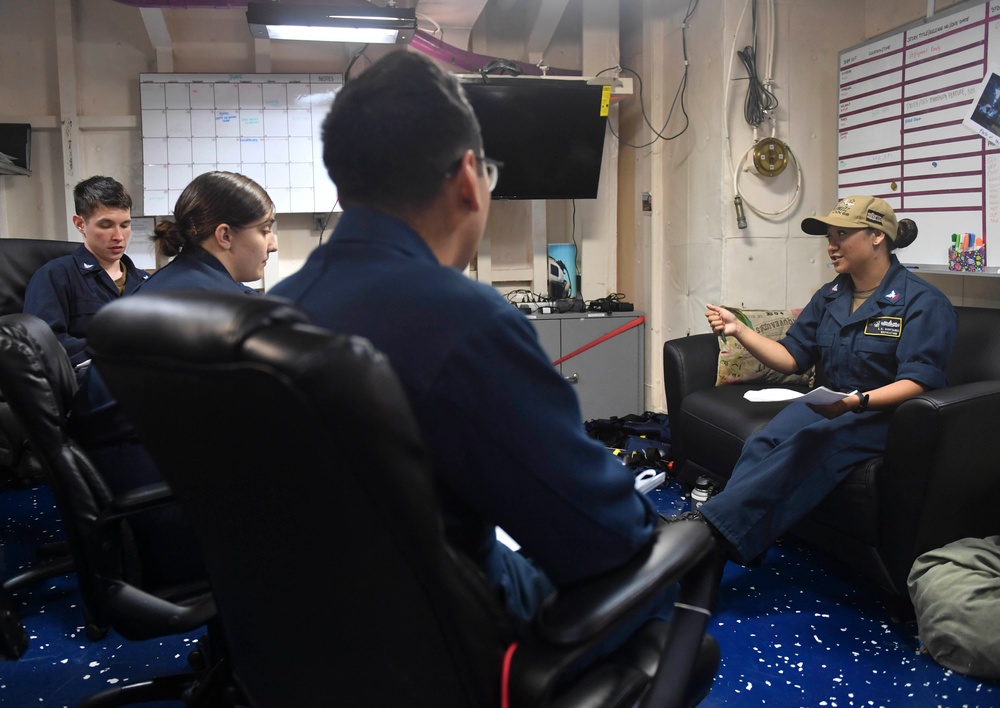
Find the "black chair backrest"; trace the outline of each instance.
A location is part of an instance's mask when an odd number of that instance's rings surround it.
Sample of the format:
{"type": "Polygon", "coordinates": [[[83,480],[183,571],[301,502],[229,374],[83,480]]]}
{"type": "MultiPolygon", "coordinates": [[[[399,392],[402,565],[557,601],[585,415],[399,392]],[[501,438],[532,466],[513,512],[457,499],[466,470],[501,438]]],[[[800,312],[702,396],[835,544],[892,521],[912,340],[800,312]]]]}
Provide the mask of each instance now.
{"type": "Polygon", "coordinates": [[[946,372],[949,384],[953,385],[988,380],[1000,380],[1000,309],[971,307],[957,307],[958,319],[958,329],[952,356],[946,372]]]}
{"type": "Polygon", "coordinates": [[[81,246],[78,242],[31,239],[8,238],[0,240],[0,315],[23,312],[24,295],[28,282],[34,273],[45,263],[57,257],[70,254],[76,251],[81,246]]]}
{"type": "Polygon", "coordinates": [[[108,507],[112,496],[104,482],[80,447],[66,435],[65,424],[77,386],[72,366],[65,352],[46,323],[33,315],[13,314],[0,317],[0,385],[13,412],[22,426],[48,477],[78,571],[77,575],[83,600],[92,621],[106,627],[110,620],[102,613],[104,586],[97,578],[122,575],[121,556],[108,550],[109,540],[97,523],[108,507]],[[112,565],[101,565],[101,559],[109,560],[112,565]]]}
{"type": "Polygon", "coordinates": [[[152,294],[123,299],[105,307],[91,323],[88,339],[92,357],[184,508],[202,547],[234,673],[255,705],[497,705],[501,659],[509,629],[500,608],[469,561],[456,556],[445,543],[431,476],[417,427],[401,387],[386,359],[363,339],[335,334],[309,325],[301,311],[281,300],[203,292],[152,294]]]}

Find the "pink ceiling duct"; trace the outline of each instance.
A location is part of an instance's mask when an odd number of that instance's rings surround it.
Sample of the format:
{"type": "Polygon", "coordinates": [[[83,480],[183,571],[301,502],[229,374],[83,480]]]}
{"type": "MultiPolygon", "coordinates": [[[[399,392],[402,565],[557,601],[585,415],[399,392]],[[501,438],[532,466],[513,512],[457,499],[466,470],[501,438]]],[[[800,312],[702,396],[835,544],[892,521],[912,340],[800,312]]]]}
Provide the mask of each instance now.
{"type": "MultiPolygon", "coordinates": [[[[410,46],[436,59],[456,68],[470,72],[477,72],[497,58],[466,51],[445,43],[422,30],[416,30],[410,46]]],[[[523,62],[506,60],[506,63],[516,67],[524,75],[542,76],[543,72],[535,65],[523,62]]],[[[545,73],[552,76],[580,76],[582,72],[575,70],[552,68],[548,68],[545,73]]]]}

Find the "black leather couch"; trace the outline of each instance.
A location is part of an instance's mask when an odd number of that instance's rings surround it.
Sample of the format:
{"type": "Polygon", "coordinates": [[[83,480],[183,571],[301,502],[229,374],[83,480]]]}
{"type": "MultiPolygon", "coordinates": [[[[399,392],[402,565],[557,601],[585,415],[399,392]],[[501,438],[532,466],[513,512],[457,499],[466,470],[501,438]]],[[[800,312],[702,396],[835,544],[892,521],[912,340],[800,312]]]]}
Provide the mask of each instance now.
{"type": "MultiPolygon", "coordinates": [[[[31,277],[40,266],[54,258],[72,253],[80,246],[79,242],[10,238],[0,240],[0,316],[22,312],[25,290],[31,277]]],[[[35,482],[41,477],[41,467],[34,456],[25,452],[24,436],[9,409],[0,391],[0,489],[9,486],[21,486],[35,482]]]]}
{"type": "MultiPolygon", "coordinates": [[[[858,570],[884,590],[888,608],[895,619],[907,619],[912,612],[905,581],[914,560],[924,552],[965,537],[983,537],[1000,533],[1000,464],[993,444],[1000,420],[1000,309],[958,307],[959,323],[954,352],[947,371],[949,387],[931,391],[904,402],[893,414],[885,456],[861,463],[835,491],[793,529],[792,533],[858,570]]],[[[763,387],[758,383],[715,386],[718,354],[718,337],[705,333],[667,341],[663,348],[664,378],[671,430],[674,467],[683,483],[690,486],[703,474],[718,487],[725,486],[747,437],[768,422],[786,403],[749,403],[742,397],[745,391],[763,387]]]]}

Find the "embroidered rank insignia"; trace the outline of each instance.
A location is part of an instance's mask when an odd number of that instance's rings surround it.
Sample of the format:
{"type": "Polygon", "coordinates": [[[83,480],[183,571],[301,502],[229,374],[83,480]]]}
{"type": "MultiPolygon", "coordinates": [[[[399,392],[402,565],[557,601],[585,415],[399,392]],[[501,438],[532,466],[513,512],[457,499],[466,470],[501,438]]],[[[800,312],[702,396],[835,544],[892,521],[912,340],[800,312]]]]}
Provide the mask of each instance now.
{"type": "Polygon", "coordinates": [[[902,295],[894,290],[892,290],[883,297],[887,300],[891,302],[895,302],[902,295]]]}
{"type": "Polygon", "coordinates": [[[902,329],[902,318],[896,317],[874,317],[867,320],[864,332],[864,335],[900,338],[902,329]]]}

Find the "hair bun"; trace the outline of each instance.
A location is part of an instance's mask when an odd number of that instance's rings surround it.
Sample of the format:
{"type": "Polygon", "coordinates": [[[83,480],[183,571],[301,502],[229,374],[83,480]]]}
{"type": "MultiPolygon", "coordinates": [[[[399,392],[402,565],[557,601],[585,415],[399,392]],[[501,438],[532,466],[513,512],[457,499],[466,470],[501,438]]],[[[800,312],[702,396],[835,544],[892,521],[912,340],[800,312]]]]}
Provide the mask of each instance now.
{"type": "Polygon", "coordinates": [[[912,243],[916,238],[918,234],[918,228],[916,224],[912,219],[904,218],[899,221],[898,225],[896,238],[894,244],[896,248],[904,248],[912,243]]]}

